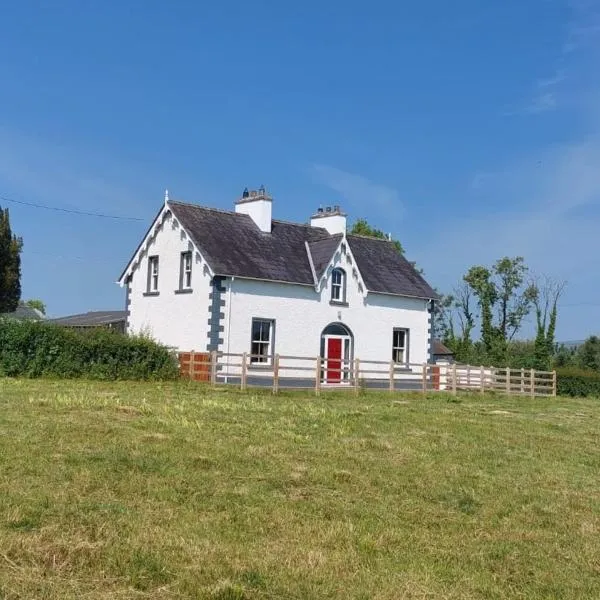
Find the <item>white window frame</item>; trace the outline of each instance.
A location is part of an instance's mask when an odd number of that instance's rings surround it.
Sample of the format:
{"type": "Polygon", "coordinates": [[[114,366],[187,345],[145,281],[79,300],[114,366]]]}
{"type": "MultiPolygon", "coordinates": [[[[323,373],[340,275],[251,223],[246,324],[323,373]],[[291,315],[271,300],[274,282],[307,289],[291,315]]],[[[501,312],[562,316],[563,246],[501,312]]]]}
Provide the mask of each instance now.
{"type": "Polygon", "coordinates": [[[188,290],[192,288],[192,279],[193,259],[193,255],[192,251],[181,252],[180,277],[180,289],[188,290]]]}
{"type": "Polygon", "coordinates": [[[396,365],[409,365],[409,328],[393,328],[392,345],[392,359],[396,365]],[[403,344],[401,345],[397,343],[396,334],[403,334],[403,344]],[[402,360],[398,360],[398,352],[402,352],[402,360]]]}
{"type": "Polygon", "coordinates": [[[332,270],[331,277],[331,302],[336,303],[342,304],[346,302],[346,273],[341,267],[337,267],[332,270]],[[340,278],[339,282],[334,281],[337,274],[339,274],[340,278]],[[337,292],[339,297],[335,297],[337,292]]]}
{"type": "Polygon", "coordinates": [[[150,293],[158,292],[159,276],[159,255],[148,256],[148,282],[147,291],[150,293]]]}
{"type": "MultiPolygon", "coordinates": [[[[253,317],[251,323],[250,364],[260,366],[272,364],[273,351],[274,347],[275,324],[275,320],[266,318],[253,317]],[[255,324],[258,324],[259,322],[262,326],[267,325],[268,339],[255,339],[255,324]],[[266,347],[266,355],[255,351],[255,344],[257,344],[264,348],[266,347]]],[[[264,328],[261,327],[259,338],[264,337],[264,328]]]]}

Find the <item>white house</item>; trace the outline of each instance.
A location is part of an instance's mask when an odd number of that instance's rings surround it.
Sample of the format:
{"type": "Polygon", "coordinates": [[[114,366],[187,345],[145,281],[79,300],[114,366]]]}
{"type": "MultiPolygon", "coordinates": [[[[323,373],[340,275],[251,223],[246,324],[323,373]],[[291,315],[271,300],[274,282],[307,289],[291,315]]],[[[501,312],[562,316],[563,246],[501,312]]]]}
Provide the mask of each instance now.
{"type": "MultiPolygon", "coordinates": [[[[166,199],[161,209],[118,280],[127,289],[127,332],[147,332],[156,340],[183,351],[217,351],[228,354],[249,353],[250,368],[268,372],[274,354],[324,358],[327,364],[346,364],[357,356],[363,361],[395,361],[400,370],[410,364],[429,362],[431,350],[431,314],[436,293],[389,241],[346,234],[346,216],[336,207],[318,210],[308,224],[296,224],[272,219],[272,198],[262,189],[244,193],[231,212],[166,199]]],[[[324,382],[338,383],[349,374],[325,370],[324,382]]]]}

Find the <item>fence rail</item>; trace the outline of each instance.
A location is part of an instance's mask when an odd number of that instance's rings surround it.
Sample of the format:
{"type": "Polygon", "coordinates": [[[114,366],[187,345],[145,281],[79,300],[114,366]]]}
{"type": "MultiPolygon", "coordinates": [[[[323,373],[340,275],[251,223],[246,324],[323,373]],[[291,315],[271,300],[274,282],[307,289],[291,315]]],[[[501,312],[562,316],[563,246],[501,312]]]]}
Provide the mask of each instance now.
{"type": "Polygon", "coordinates": [[[414,391],[425,393],[438,391],[483,393],[487,392],[534,397],[545,396],[556,396],[556,372],[527,369],[514,369],[452,364],[407,363],[399,364],[393,362],[352,359],[275,355],[271,356],[214,352],[192,352],[179,353],[180,372],[182,377],[215,385],[225,384],[236,385],[243,389],[250,387],[270,388],[275,394],[282,389],[313,390],[317,395],[323,392],[346,389],[357,393],[362,390],[414,391]]]}

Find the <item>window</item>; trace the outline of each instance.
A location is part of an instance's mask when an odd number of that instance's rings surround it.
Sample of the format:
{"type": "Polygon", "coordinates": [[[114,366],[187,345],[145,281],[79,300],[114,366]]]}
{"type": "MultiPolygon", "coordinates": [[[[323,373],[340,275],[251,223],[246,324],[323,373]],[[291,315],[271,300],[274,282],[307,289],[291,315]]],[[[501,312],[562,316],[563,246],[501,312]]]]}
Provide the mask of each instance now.
{"type": "Polygon", "coordinates": [[[399,328],[393,330],[392,360],[397,364],[408,364],[408,329],[397,329],[399,328]]]}
{"type": "Polygon", "coordinates": [[[337,268],[332,270],[332,274],[331,301],[333,302],[344,303],[346,299],[346,275],[343,269],[337,268]]]}
{"type": "Polygon", "coordinates": [[[181,254],[180,277],[180,289],[190,289],[192,285],[192,263],[193,257],[192,252],[188,251],[181,254]]]}
{"type": "Polygon", "coordinates": [[[250,362],[266,364],[270,363],[274,329],[274,321],[270,320],[256,318],[252,320],[252,329],[251,352],[250,362]]]}
{"type": "Polygon", "coordinates": [[[148,284],[147,288],[149,293],[158,292],[159,261],[159,256],[150,256],[148,260],[148,284]]]}

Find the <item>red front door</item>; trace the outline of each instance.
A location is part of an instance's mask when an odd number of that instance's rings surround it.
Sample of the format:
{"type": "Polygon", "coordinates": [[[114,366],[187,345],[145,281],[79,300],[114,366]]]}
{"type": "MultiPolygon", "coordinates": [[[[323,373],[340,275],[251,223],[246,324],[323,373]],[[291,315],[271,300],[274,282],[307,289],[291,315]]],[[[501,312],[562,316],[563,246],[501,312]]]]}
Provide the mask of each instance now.
{"type": "Polygon", "coordinates": [[[342,339],[338,338],[329,338],[327,341],[327,383],[341,383],[342,349],[342,339]]]}

